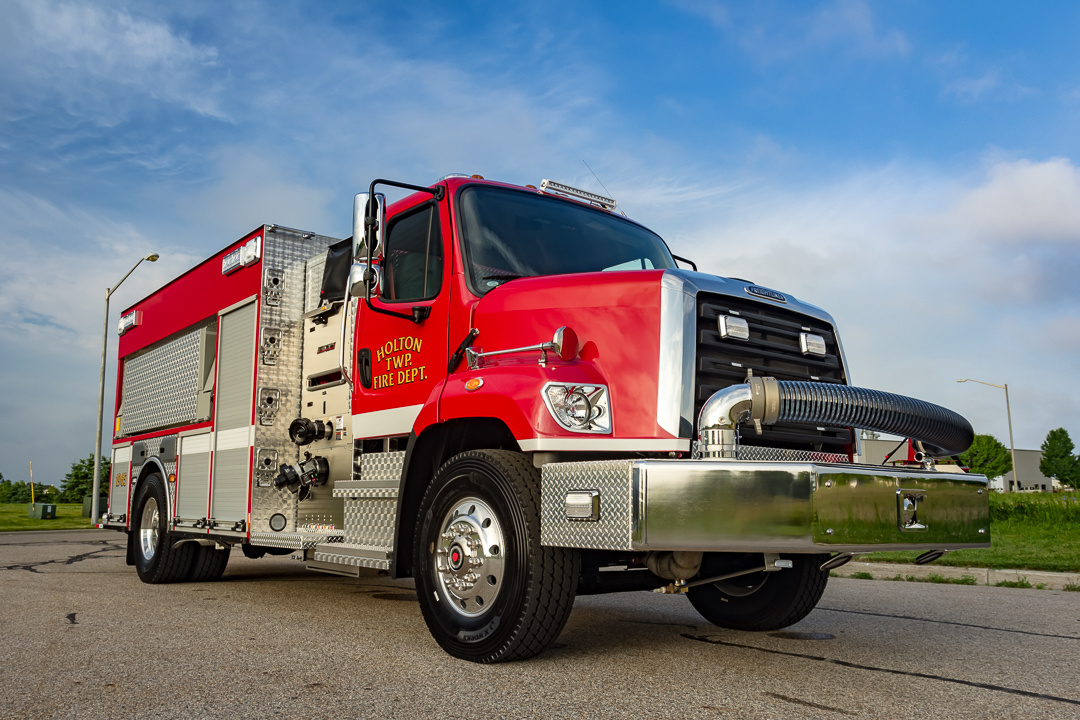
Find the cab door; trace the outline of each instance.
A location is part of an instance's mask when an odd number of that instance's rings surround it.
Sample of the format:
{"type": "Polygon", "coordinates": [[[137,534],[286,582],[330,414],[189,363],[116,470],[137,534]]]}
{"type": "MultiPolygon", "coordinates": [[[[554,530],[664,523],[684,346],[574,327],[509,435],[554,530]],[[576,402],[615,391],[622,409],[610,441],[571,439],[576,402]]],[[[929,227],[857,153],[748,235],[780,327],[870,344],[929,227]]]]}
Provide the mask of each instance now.
{"type": "Polygon", "coordinates": [[[413,204],[400,209],[396,206],[387,221],[380,262],[380,280],[377,294],[373,292],[369,307],[361,299],[354,346],[356,350],[353,404],[353,433],[355,438],[374,438],[408,434],[422,409],[446,375],[451,257],[451,230],[448,203],[436,201],[429,196],[419,196],[413,204]],[[410,318],[416,314],[430,313],[418,324],[410,318]]]}

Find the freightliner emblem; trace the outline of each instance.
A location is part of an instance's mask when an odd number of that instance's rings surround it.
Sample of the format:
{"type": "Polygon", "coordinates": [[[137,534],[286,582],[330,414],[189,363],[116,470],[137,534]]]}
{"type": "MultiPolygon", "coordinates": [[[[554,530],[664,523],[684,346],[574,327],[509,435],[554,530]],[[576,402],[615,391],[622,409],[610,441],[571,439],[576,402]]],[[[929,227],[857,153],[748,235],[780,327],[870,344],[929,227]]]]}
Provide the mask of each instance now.
{"type": "Polygon", "coordinates": [[[752,285],[744,286],[744,290],[749,294],[766,299],[782,303],[786,303],[787,301],[785,296],[779,292],[758,286],[752,285]]]}

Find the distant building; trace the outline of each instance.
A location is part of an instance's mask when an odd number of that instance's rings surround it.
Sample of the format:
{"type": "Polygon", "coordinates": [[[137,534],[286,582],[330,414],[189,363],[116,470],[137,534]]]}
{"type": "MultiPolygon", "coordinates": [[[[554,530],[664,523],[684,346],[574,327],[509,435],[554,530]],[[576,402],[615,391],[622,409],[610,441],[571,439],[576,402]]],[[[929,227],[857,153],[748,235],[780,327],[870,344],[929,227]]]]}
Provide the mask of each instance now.
{"type": "MultiPolygon", "coordinates": [[[[1013,470],[1001,477],[990,479],[990,488],[1001,492],[1057,492],[1061,490],[1061,484],[1055,479],[1045,477],[1038,469],[1043,454],[1038,450],[1027,450],[1017,449],[1015,452],[1020,481],[1018,485],[1015,479],[1013,470]]],[[[862,461],[871,464],[880,464],[884,462],[887,455],[900,445],[889,460],[889,464],[898,463],[908,459],[907,443],[898,439],[885,439],[864,436],[862,440],[862,461]]],[[[944,470],[950,467],[938,463],[938,469],[944,470]]]]}
{"type": "Polygon", "coordinates": [[[1062,490],[1060,484],[1056,479],[1046,477],[1038,470],[1043,454],[1038,450],[1026,450],[1016,449],[1016,471],[1011,471],[1002,477],[993,479],[990,484],[992,488],[1000,491],[1041,492],[1054,492],[1062,490]],[[1019,477],[1019,484],[1014,478],[1017,473],[1019,477]]]}

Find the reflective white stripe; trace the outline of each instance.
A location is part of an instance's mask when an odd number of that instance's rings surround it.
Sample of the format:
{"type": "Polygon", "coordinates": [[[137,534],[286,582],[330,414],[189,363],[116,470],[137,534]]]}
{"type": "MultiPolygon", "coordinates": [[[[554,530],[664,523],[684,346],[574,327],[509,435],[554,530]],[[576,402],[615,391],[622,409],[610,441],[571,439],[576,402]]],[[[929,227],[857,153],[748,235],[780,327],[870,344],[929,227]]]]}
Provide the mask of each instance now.
{"type": "Polygon", "coordinates": [[[352,419],[353,435],[358,438],[373,437],[408,434],[412,431],[413,424],[424,406],[423,404],[353,415],[352,419]]]}
{"type": "Polygon", "coordinates": [[[181,457],[182,456],[210,452],[211,443],[211,433],[209,433],[193,436],[187,436],[180,438],[181,447],[180,452],[181,457]]]}
{"type": "Polygon", "coordinates": [[[251,447],[254,442],[254,426],[249,426],[230,430],[222,431],[216,433],[216,450],[220,451],[232,449],[251,447]]]}
{"type": "Polygon", "coordinates": [[[591,438],[539,438],[519,440],[518,444],[524,452],[574,451],[619,451],[670,452],[690,452],[690,441],[686,439],[618,439],[589,437],[591,438]]]}
{"type": "Polygon", "coordinates": [[[113,464],[121,464],[130,462],[132,450],[132,445],[113,449],[113,464]]]}

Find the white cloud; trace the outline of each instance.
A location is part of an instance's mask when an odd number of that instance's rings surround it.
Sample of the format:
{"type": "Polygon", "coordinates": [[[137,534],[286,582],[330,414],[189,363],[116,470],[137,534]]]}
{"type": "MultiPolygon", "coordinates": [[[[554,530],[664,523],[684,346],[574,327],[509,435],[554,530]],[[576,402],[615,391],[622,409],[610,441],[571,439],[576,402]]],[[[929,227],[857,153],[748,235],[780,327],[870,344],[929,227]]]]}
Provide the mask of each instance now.
{"type": "Polygon", "coordinates": [[[928,218],[927,229],[956,233],[974,242],[984,243],[1029,245],[1043,243],[1061,243],[1080,246],[1080,170],[1068,158],[1054,158],[1039,162],[1024,159],[997,162],[987,169],[985,180],[959,197],[953,206],[943,212],[928,218]]]}
{"type": "MultiPolygon", "coordinates": [[[[113,386],[116,343],[115,322],[120,310],[196,262],[182,247],[154,243],[130,224],[83,208],[60,205],[22,191],[0,189],[0,217],[6,218],[0,233],[0,336],[4,356],[0,368],[0,469],[8,478],[28,460],[35,461],[41,481],[58,484],[71,462],[92,450],[105,289],[118,281],[139,258],[151,251],[159,251],[163,258],[155,264],[143,263],[113,296],[108,327],[111,345],[107,387],[113,386]]],[[[106,389],[106,407],[111,407],[111,392],[106,389]]]]}
{"type": "Polygon", "coordinates": [[[767,64],[792,61],[812,53],[834,51],[862,58],[905,57],[911,49],[906,34],[895,28],[880,28],[871,6],[863,0],[832,0],[821,4],[810,13],[770,12],[755,4],[749,13],[746,6],[732,5],[704,0],[673,0],[670,4],[686,13],[703,18],[719,30],[733,35],[742,49],[757,61],[767,64]]]}
{"type": "Polygon", "coordinates": [[[10,42],[0,61],[9,81],[21,85],[21,92],[33,99],[26,105],[31,108],[40,96],[59,94],[69,112],[107,126],[126,118],[131,100],[118,95],[117,88],[126,88],[142,96],[178,105],[201,115],[224,119],[224,111],[219,107],[214,78],[211,72],[217,61],[217,49],[196,44],[174,33],[167,24],[94,3],[50,0],[15,0],[0,17],[0,35],[10,42]]]}

